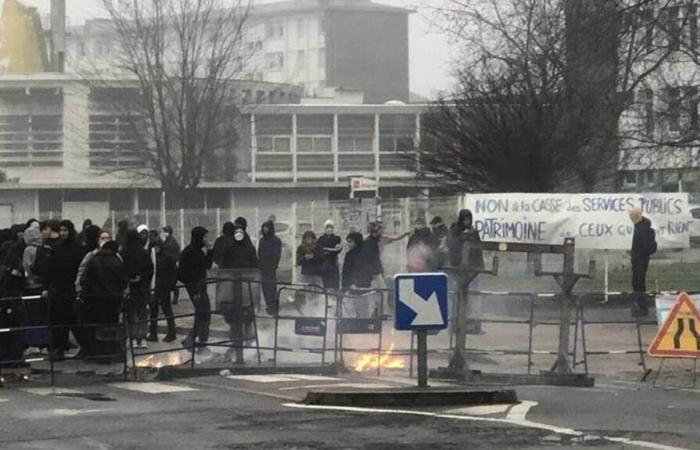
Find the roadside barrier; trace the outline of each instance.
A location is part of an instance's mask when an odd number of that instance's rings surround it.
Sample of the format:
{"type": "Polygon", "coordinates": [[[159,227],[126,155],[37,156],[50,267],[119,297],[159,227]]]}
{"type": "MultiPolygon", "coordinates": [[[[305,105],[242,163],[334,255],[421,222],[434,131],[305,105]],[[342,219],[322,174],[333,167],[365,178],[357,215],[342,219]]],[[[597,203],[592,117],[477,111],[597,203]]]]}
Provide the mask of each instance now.
{"type": "MultiPolygon", "coordinates": [[[[260,290],[265,281],[249,271],[248,275],[235,273],[206,280],[205,287],[217,290],[210,316],[221,316],[232,329],[227,339],[210,339],[206,342],[193,342],[188,345],[177,343],[165,349],[141,351],[133,346],[136,336],[132,336],[125,307],[130,302],[124,301],[119,309],[119,321],[114,323],[56,323],[52,304],[57,300],[45,294],[0,299],[0,308],[6,315],[19,314],[14,322],[0,321],[0,374],[11,366],[23,366],[47,361],[52,384],[56,365],[61,362],[50,338],[56,330],[72,330],[79,333],[92,329],[98,342],[109,342],[110,350],[86,355],[91,360],[106,362],[119,361],[123,366],[123,377],[135,373],[140,359],[153,355],[187,351],[191,357],[182,363],[195,367],[201,348],[226,348],[237,363],[243,363],[243,351],[255,351],[258,365],[262,365],[262,351],[272,352],[272,357],[268,362],[277,367],[281,353],[319,354],[318,364],[323,367],[331,363],[344,366],[346,354],[375,354],[377,362],[386,354],[408,358],[409,373],[413,375],[415,348],[413,335],[405,349],[386,344],[384,326],[391,327],[393,289],[363,289],[344,292],[327,290],[320,286],[276,282],[276,301],[289,297],[298,303],[299,314],[278,311],[273,315],[257,313],[262,301],[260,290]],[[24,339],[26,333],[36,333],[45,332],[47,353],[32,355],[19,352],[13,357],[7,343],[13,338],[24,339]],[[306,338],[319,338],[319,345],[290,345],[282,343],[282,324],[290,324],[294,335],[306,338]],[[42,323],[29,325],[14,308],[24,311],[45,303],[46,317],[42,323]],[[259,340],[258,321],[273,322],[272,342],[264,345],[259,340]],[[345,340],[350,335],[369,335],[377,344],[364,347],[346,345],[345,340]]],[[[581,366],[588,374],[590,357],[625,355],[639,355],[639,364],[647,374],[642,327],[656,325],[655,321],[599,319],[589,315],[589,306],[600,299],[604,304],[605,292],[577,294],[574,298],[576,315],[571,324],[575,330],[571,355],[574,368],[581,366]],[[637,342],[624,349],[591,348],[586,335],[592,325],[615,325],[634,328],[637,342]]],[[[510,349],[498,344],[492,347],[466,346],[467,353],[526,357],[528,375],[532,371],[534,357],[540,355],[557,355],[557,351],[537,349],[535,333],[538,326],[559,326],[559,321],[538,319],[537,301],[559,301],[560,293],[527,293],[484,291],[469,291],[470,298],[479,298],[485,304],[496,299],[525,303],[520,309],[522,318],[502,314],[496,318],[478,315],[469,318],[484,324],[526,327],[527,338],[510,349]]],[[[177,321],[192,320],[198,326],[197,312],[166,317],[161,314],[154,319],[159,324],[170,319],[177,321]]],[[[431,348],[430,354],[448,354],[453,351],[454,337],[450,326],[449,337],[445,335],[446,346],[431,348]]],[[[382,372],[382,364],[371,365],[379,376],[382,372]]],[[[134,321],[131,325],[148,324],[152,319],[134,321]]]]}

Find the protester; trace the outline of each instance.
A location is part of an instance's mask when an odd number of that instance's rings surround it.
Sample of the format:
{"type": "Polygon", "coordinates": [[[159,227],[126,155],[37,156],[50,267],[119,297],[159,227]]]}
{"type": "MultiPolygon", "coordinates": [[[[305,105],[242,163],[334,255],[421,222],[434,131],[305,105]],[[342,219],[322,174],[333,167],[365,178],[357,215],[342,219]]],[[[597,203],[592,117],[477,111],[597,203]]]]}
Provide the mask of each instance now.
{"type": "Polygon", "coordinates": [[[469,268],[476,269],[484,269],[483,253],[480,244],[481,241],[479,233],[473,226],[473,216],[471,211],[467,209],[463,209],[459,213],[457,222],[452,224],[448,236],[448,244],[450,264],[453,267],[461,266],[464,262],[469,268]],[[468,254],[466,261],[463,261],[463,254],[468,254]]]}
{"type": "Polygon", "coordinates": [[[642,317],[647,316],[649,312],[646,300],[646,275],[649,264],[650,256],[655,253],[657,249],[657,245],[655,237],[655,232],[649,219],[643,216],[641,208],[632,208],[629,212],[630,218],[634,225],[634,230],[631,251],[632,279],[632,286],[636,304],[632,311],[633,317],[642,317]]]}
{"type": "Polygon", "coordinates": [[[117,223],[117,229],[115,239],[120,246],[120,250],[124,248],[126,244],[126,236],[129,231],[129,222],[126,220],[122,220],[117,223]]]}
{"type": "MultiPolygon", "coordinates": [[[[179,259],[181,251],[180,245],[174,236],[172,227],[165,225],[161,231],[161,239],[163,243],[163,252],[174,261],[177,263],[179,259]]],[[[172,305],[178,304],[179,296],[179,288],[175,286],[172,293],[172,305]]]]}
{"type": "MultiPolygon", "coordinates": [[[[24,305],[21,299],[22,292],[24,285],[24,279],[22,271],[22,251],[23,245],[19,245],[16,229],[2,231],[2,244],[0,244],[0,299],[0,328],[13,328],[22,326],[24,314],[24,305]]],[[[26,345],[24,333],[20,332],[2,332],[0,336],[0,365],[4,367],[23,367],[28,365],[22,361],[26,345]]]]}
{"type": "Polygon", "coordinates": [[[415,222],[415,227],[413,232],[409,238],[407,246],[407,254],[406,267],[409,272],[429,272],[433,271],[437,268],[436,257],[438,249],[438,243],[431,230],[427,226],[424,218],[418,217],[415,222]]]}
{"type": "Polygon", "coordinates": [[[276,316],[279,311],[279,303],[277,289],[277,271],[281,257],[282,244],[280,239],[275,234],[275,226],[273,221],[264,222],[261,228],[261,236],[258,247],[258,254],[260,273],[262,285],[262,290],[266,306],[266,311],[269,315],[276,316]]]}
{"type": "Polygon", "coordinates": [[[168,330],[163,342],[173,342],[176,338],[175,322],[173,318],[173,312],[170,300],[170,296],[177,282],[177,265],[175,260],[165,252],[163,242],[159,240],[153,243],[153,247],[156,257],[155,291],[150,306],[150,324],[149,333],[146,340],[152,342],[158,342],[158,321],[157,321],[159,306],[165,316],[168,330]]]}
{"type": "Polygon", "coordinates": [[[136,230],[129,230],[126,234],[124,248],[120,251],[128,277],[128,294],[126,300],[127,321],[130,339],[135,342],[137,348],[147,348],[145,341],[148,316],[149,292],[154,273],[154,266],[148,251],[144,247],[143,239],[136,230]]]}
{"type": "Polygon", "coordinates": [[[312,291],[322,287],[323,280],[321,274],[322,258],[317,243],[316,235],[311,231],[306,231],[302,237],[302,243],[298,247],[296,253],[296,263],[300,268],[300,282],[309,286],[303,296],[303,303],[297,306],[301,312],[308,316],[316,315],[322,310],[321,305],[322,299],[318,293],[312,291]]]}
{"type": "Polygon", "coordinates": [[[435,216],[430,222],[431,230],[437,245],[436,262],[437,268],[442,268],[448,263],[448,253],[447,240],[449,231],[441,216],[435,216]]]}
{"type": "MultiPolygon", "coordinates": [[[[122,308],[124,293],[129,284],[127,271],[118,253],[119,243],[109,240],[104,241],[109,235],[104,232],[99,236],[101,245],[89,260],[80,282],[82,290],[81,301],[85,321],[92,324],[118,325],[122,308]]],[[[86,333],[86,356],[96,362],[105,363],[121,361],[123,357],[122,344],[118,340],[102,341],[98,340],[97,328],[89,327],[86,333]]]]}
{"type": "Polygon", "coordinates": [[[24,237],[26,245],[23,255],[22,264],[25,277],[25,293],[28,295],[39,295],[46,287],[46,279],[36,274],[34,270],[34,265],[37,255],[43,244],[43,242],[39,228],[30,226],[25,232],[24,237]]]}
{"type": "Polygon", "coordinates": [[[368,270],[368,266],[364,258],[363,247],[363,238],[361,233],[353,232],[348,235],[346,239],[347,249],[344,260],[342,270],[342,285],[344,292],[359,295],[351,300],[347,299],[343,302],[343,315],[348,316],[352,310],[356,318],[365,318],[369,317],[371,313],[370,300],[362,291],[368,289],[371,283],[371,277],[368,270]]]}
{"type": "Polygon", "coordinates": [[[324,224],[324,234],[318,240],[317,245],[322,259],[321,268],[321,273],[324,289],[339,290],[340,284],[338,262],[338,256],[342,249],[341,238],[334,234],[335,225],[333,221],[329,219],[324,224]]]}
{"type": "Polygon", "coordinates": [[[111,239],[109,232],[105,231],[103,232],[98,226],[90,225],[84,232],[84,238],[83,247],[86,252],[78,269],[78,272],[75,281],[76,291],[79,295],[83,287],[82,286],[81,280],[88,263],[93,256],[97,253],[104,242],[110,241],[111,239]]]}
{"type": "Polygon", "coordinates": [[[85,219],[82,226],[80,233],[77,236],[77,241],[80,245],[84,246],[88,245],[87,242],[89,238],[86,234],[87,229],[92,226],[93,226],[93,223],[91,219],[85,219]]]}
{"type": "Polygon", "coordinates": [[[212,253],[207,244],[206,240],[207,230],[203,227],[194,227],[191,233],[191,243],[181,252],[178,268],[178,280],[185,284],[187,292],[195,310],[195,316],[194,325],[187,337],[182,343],[184,347],[191,347],[198,343],[202,345],[207,343],[209,335],[210,316],[211,306],[206,286],[207,272],[212,266],[212,253]]]}
{"type": "Polygon", "coordinates": [[[383,228],[381,224],[377,222],[372,222],[368,227],[369,235],[364,242],[363,249],[363,258],[367,265],[369,274],[372,280],[372,287],[382,289],[386,286],[383,279],[384,272],[381,259],[380,248],[380,242],[383,232],[383,228]]]}

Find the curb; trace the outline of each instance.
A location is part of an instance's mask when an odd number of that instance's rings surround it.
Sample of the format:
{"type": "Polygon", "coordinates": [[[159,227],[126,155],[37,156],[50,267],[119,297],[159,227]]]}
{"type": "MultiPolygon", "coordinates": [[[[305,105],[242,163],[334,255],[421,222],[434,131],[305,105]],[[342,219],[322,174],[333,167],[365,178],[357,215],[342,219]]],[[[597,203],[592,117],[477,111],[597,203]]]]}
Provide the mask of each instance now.
{"type": "Polygon", "coordinates": [[[341,373],[338,367],[332,366],[280,366],[276,367],[268,366],[251,366],[249,367],[232,365],[234,366],[204,367],[187,367],[167,366],[159,369],[156,378],[161,381],[182,378],[188,378],[204,376],[218,375],[223,371],[228,371],[232,375],[261,375],[284,374],[300,374],[330,376],[337,375],[341,373]]]}
{"type": "Polygon", "coordinates": [[[481,390],[435,389],[428,388],[422,389],[412,388],[408,389],[400,388],[396,389],[349,391],[330,390],[326,391],[310,391],[302,402],[311,405],[334,406],[371,407],[417,407],[440,406],[464,406],[502,404],[514,404],[519,402],[515,390],[481,390]]]}
{"type": "Polygon", "coordinates": [[[596,379],[584,374],[560,374],[544,372],[539,374],[484,374],[477,370],[473,371],[461,372],[445,368],[441,368],[430,371],[429,377],[434,379],[453,380],[467,384],[482,385],[542,385],[576,387],[594,387],[596,379]]]}

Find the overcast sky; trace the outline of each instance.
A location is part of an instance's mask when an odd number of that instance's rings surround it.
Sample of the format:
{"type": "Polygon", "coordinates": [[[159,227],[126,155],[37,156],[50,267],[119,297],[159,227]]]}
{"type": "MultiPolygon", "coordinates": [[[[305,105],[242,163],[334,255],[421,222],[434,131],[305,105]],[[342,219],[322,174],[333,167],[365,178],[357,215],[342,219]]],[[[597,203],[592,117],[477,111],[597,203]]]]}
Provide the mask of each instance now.
{"type": "MultiPolygon", "coordinates": [[[[419,10],[410,18],[410,66],[411,90],[423,96],[434,97],[437,91],[449,89],[451,82],[449,62],[450,56],[449,46],[445,37],[435,31],[428,18],[428,14],[423,10],[419,10]]],[[[92,16],[100,14],[99,6],[103,0],[67,0],[67,7],[70,23],[77,24],[92,16]]],[[[425,1],[417,0],[374,0],[374,2],[414,8],[417,3],[425,4],[425,1]]],[[[48,11],[49,0],[21,0],[23,3],[39,7],[44,12],[48,11]]],[[[268,3],[276,0],[256,0],[260,3],[268,3]]]]}

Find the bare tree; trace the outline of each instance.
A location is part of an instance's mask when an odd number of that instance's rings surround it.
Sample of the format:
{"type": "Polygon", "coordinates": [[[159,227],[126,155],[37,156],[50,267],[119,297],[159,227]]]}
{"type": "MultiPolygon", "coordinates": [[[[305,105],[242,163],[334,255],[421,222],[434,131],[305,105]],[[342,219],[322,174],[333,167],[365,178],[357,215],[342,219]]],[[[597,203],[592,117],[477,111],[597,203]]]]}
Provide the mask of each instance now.
{"type": "Polygon", "coordinates": [[[629,130],[620,126],[621,118],[635,103],[635,94],[679,51],[674,32],[685,23],[669,21],[668,10],[677,11],[680,17],[688,17],[694,6],[693,1],[662,0],[446,0],[435,12],[463,52],[458,86],[453,94],[439,103],[427,125],[427,148],[419,154],[421,166],[428,176],[436,175],[442,183],[454,183],[460,190],[493,191],[589,191],[614,188],[621,161],[619,150],[629,130]],[[448,128],[443,124],[450,119],[453,124],[448,128]]]}
{"type": "MultiPolygon", "coordinates": [[[[105,75],[104,66],[95,64],[86,76],[95,92],[104,94],[97,101],[117,108],[128,132],[140,137],[126,154],[132,163],[109,168],[157,180],[173,199],[181,198],[181,193],[201,184],[206,166],[216,166],[211,160],[221,156],[230,161],[238,138],[237,121],[240,116],[236,100],[235,83],[250,55],[244,47],[244,29],[253,0],[133,0],[114,6],[110,0],[102,0],[111,19],[110,30],[117,47],[114,61],[108,61],[118,73],[127,73],[130,82],[116,86],[111,75],[105,75]]],[[[118,154],[106,154],[106,158],[120,158],[118,154]]]]}

